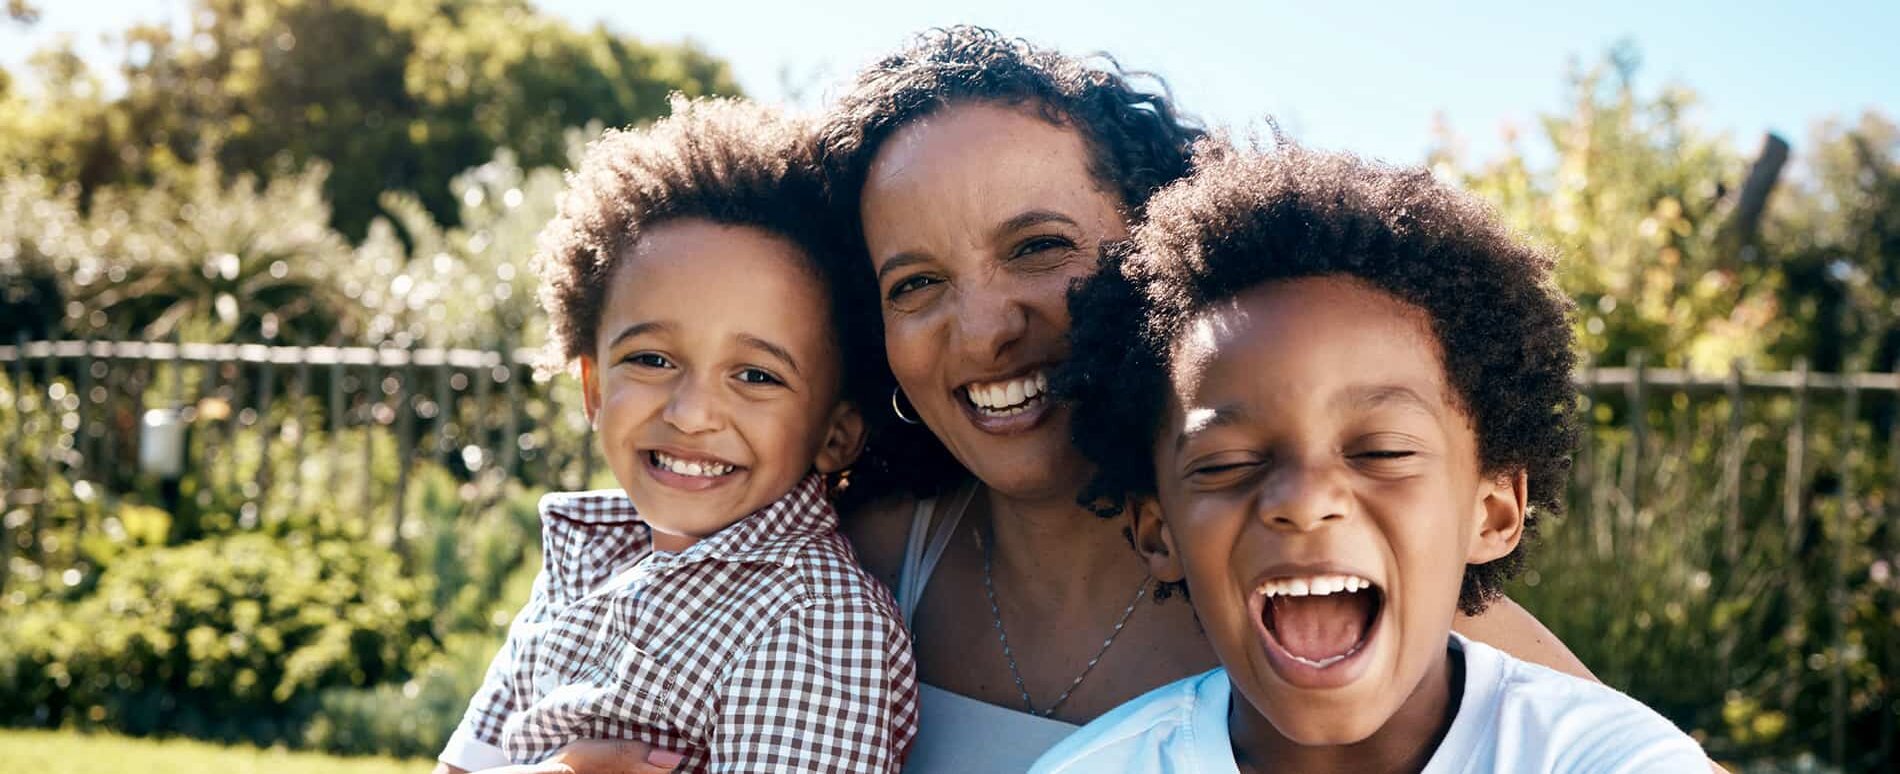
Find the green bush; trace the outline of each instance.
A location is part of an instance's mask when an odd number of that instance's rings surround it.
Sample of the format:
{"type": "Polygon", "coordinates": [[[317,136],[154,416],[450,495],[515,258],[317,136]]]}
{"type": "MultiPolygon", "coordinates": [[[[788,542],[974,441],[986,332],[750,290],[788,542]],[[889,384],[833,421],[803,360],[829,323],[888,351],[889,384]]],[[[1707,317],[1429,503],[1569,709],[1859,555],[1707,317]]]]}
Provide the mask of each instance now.
{"type": "Polygon", "coordinates": [[[130,549],[99,575],[96,588],[75,602],[47,600],[26,606],[0,623],[0,721],[14,724],[106,726],[136,734],[166,732],[221,739],[271,743],[295,737],[323,689],[405,679],[431,647],[423,585],[403,575],[397,556],[370,543],[307,535],[274,538],[260,533],[218,537],[180,546],[130,549]]]}

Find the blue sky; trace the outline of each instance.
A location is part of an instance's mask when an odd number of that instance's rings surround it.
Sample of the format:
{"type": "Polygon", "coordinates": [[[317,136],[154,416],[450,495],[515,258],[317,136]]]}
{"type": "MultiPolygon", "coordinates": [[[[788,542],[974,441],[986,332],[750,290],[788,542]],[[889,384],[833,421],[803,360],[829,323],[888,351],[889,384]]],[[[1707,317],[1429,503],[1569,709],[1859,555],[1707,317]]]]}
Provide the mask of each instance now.
{"type": "MultiPolygon", "coordinates": [[[[1633,40],[1644,55],[1640,83],[1652,90],[1664,84],[1690,85],[1703,99],[1694,120],[1752,151],[1762,131],[1780,131],[1799,147],[1813,121],[1874,108],[1900,118],[1900,3],[1867,1],[1816,3],[1602,1],[1552,4],[1490,2],[1424,3],[1164,2],[1121,0],[1066,4],[977,0],[932,4],[871,1],[747,2],[720,0],[656,3],[645,0],[539,0],[538,6],[584,26],[601,20],[615,30],[653,40],[692,40],[731,61],[743,86],[758,97],[817,107],[836,82],[916,29],[958,22],[978,23],[1074,52],[1109,51],[1125,65],[1167,77],[1183,107],[1217,125],[1242,126],[1269,114],[1307,143],[1399,161],[1418,161],[1432,142],[1434,118],[1442,115],[1473,157],[1496,153],[1505,126],[1534,132],[1537,114],[1561,108],[1564,75],[1573,61],[1593,61],[1619,39],[1633,40]]],[[[133,19],[182,19],[188,0],[41,0],[46,15],[37,27],[0,26],[0,66],[17,67],[29,50],[60,34],[70,34],[88,50],[104,51],[91,41],[133,19]]]]}

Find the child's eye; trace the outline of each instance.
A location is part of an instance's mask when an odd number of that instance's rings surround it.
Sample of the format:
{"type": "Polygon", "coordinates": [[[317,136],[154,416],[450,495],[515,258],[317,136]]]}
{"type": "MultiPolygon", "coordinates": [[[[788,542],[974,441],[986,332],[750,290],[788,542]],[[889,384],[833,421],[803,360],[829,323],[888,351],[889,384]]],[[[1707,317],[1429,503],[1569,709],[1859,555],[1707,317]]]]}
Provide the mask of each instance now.
{"type": "Polygon", "coordinates": [[[783,384],[782,380],[765,370],[756,368],[744,368],[737,373],[736,378],[743,383],[754,385],[768,385],[783,384]]]}
{"type": "Polygon", "coordinates": [[[903,295],[937,283],[937,279],[924,275],[914,275],[901,280],[892,287],[887,295],[887,299],[896,299],[903,295]]]}
{"type": "Polygon", "coordinates": [[[1362,459],[1385,460],[1399,459],[1414,456],[1416,452],[1405,450],[1374,450],[1356,453],[1350,456],[1362,459]]]}
{"type": "Polygon", "coordinates": [[[1011,254],[1011,258],[1017,258],[1053,249],[1074,249],[1075,243],[1071,240],[1062,236],[1049,235],[1030,238],[1019,244],[1011,254]]]}
{"type": "Polygon", "coordinates": [[[1208,464],[1199,465],[1189,469],[1188,473],[1190,477],[1215,477],[1240,472],[1253,467],[1256,463],[1252,461],[1224,461],[1208,464]]]}
{"type": "Polygon", "coordinates": [[[664,356],[656,353],[646,352],[639,352],[630,355],[623,359],[623,362],[649,368],[673,368],[673,363],[664,356]]]}

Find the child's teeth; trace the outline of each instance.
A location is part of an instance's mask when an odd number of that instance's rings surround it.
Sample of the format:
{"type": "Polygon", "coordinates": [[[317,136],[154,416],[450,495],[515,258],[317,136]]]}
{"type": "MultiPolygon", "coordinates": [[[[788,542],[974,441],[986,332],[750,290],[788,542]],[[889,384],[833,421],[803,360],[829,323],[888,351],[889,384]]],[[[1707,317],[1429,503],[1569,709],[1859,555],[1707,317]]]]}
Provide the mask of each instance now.
{"type": "Polygon", "coordinates": [[[1372,588],[1373,584],[1368,580],[1354,576],[1342,575],[1324,575],[1304,578],[1285,578],[1266,581],[1257,588],[1255,593],[1269,597],[1280,596],[1322,596],[1344,592],[1355,592],[1372,588]]]}

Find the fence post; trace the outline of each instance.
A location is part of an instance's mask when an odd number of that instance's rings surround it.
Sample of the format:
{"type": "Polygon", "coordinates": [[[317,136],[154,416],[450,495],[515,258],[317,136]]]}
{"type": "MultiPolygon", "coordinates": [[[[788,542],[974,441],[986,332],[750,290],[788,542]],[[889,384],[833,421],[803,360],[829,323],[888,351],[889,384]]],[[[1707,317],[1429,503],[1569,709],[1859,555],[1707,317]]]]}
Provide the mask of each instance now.
{"type": "Polygon", "coordinates": [[[505,435],[500,446],[506,460],[504,469],[507,476],[512,478],[516,475],[520,458],[519,435],[519,389],[518,382],[521,376],[517,373],[512,341],[504,341],[502,356],[506,375],[505,384],[505,399],[508,405],[508,417],[505,427],[505,435]]]}
{"type": "Polygon", "coordinates": [[[371,349],[371,363],[366,366],[364,389],[359,392],[370,397],[372,402],[362,408],[368,414],[362,424],[364,450],[359,512],[367,516],[373,513],[374,443],[373,439],[376,422],[374,407],[382,398],[379,375],[380,347],[371,349]]]}
{"type": "Polygon", "coordinates": [[[238,487],[240,473],[238,469],[238,450],[240,443],[241,397],[243,388],[244,368],[235,345],[225,344],[223,348],[226,357],[220,359],[220,371],[227,363],[233,369],[229,385],[228,415],[225,422],[225,442],[230,447],[229,462],[225,467],[227,472],[226,485],[230,487],[238,487]]]}
{"type": "Polygon", "coordinates": [[[1790,627],[1804,626],[1807,606],[1805,590],[1807,567],[1802,561],[1801,548],[1803,509],[1802,499],[1807,469],[1806,455],[1809,366],[1805,356],[1796,360],[1796,382],[1793,388],[1793,414],[1787,441],[1787,454],[1782,493],[1786,557],[1784,565],[1789,571],[1788,581],[1783,587],[1788,597],[1790,627]]]}
{"type": "Polygon", "coordinates": [[[89,332],[82,340],[82,349],[78,364],[78,380],[75,386],[79,399],[79,426],[76,432],[76,446],[80,460],[80,478],[89,480],[95,465],[95,441],[94,432],[96,428],[92,419],[96,413],[93,409],[92,338],[89,332]]]}
{"type": "Polygon", "coordinates": [[[1646,389],[1646,352],[1634,349],[1629,356],[1632,373],[1632,378],[1626,389],[1631,434],[1628,452],[1624,458],[1622,489],[1626,508],[1619,516],[1614,538],[1614,552],[1618,555],[1627,554],[1641,509],[1641,483],[1643,476],[1642,466],[1647,434],[1646,389]]]}
{"type": "Polygon", "coordinates": [[[446,468],[449,464],[448,455],[449,441],[448,437],[450,408],[452,399],[449,382],[450,368],[447,348],[438,348],[440,359],[434,371],[435,384],[434,389],[436,408],[433,425],[434,447],[432,456],[446,468]]]}
{"type": "Polygon", "coordinates": [[[415,377],[414,348],[410,347],[402,350],[403,362],[401,367],[397,391],[395,395],[398,467],[395,496],[393,505],[392,544],[406,565],[408,553],[403,531],[405,522],[406,492],[412,466],[414,422],[415,413],[411,404],[412,387],[415,377]]]}
{"type": "Polygon", "coordinates": [[[1829,600],[1833,621],[1831,684],[1832,712],[1830,730],[1832,761],[1837,770],[1846,770],[1845,733],[1847,702],[1845,671],[1846,637],[1849,617],[1845,573],[1853,531],[1860,517],[1859,501],[1855,491],[1855,468],[1859,461],[1859,448],[1857,443],[1858,403],[1859,394],[1853,367],[1847,366],[1841,375],[1844,389],[1841,437],[1841,502],[1835,513],[1836,525],[1833,537],[1835,556],[1831,566],[1829,600]]]}
{"type": "Polygon", "coordinates": [[[1806,417],[1808,406],[1809,366],[1806,357],[1796,359],[1796,383],[1793,390],[1794,412],[1789,432],[1787,462],[1783,491],[1783,510],[1786,532],[1786,541],[1791,560],[1797,558],[1800,546],[1802,514],[1802,489],[1806,473],[1806,417]]]}
{"type": "MultiPolygon", "coordinates": [[[[329,411],[329,443],[333,446],[340,444],[343,426],[343,411],[342,388],[346,373],[341,348],[333,348],[333,359],[331,364],[328,407],[329,411]]],[[[337,482],[340,459],[327,458],[324,491],[328,495],[333,495],[338,492],[337,482]]],[[[363,475],[368,476],[368,470],[363,475]]]]}
{"type": "Polygon", "coordinates": [[[1743,395],[1743,365],[1741,359],[1737,358],[1731,362],[1725,390],[1729,411],[1726,433],[1723,481],[1725,509],[1723,552],[1726,567],[1733,569],[1739,565],[1742,533],[1741,514],[1741,480],[1745,454],[1743,443],[1745,405],[1743,395]]]}
{"type": "Polygon", "coordinates": [[[288,499],[293,512],[301,508],[303,484],[303,451],[304,439],[309,432],[302,413],[302,402],[308,395],[310,377],[307,348],[300,346],[294,349],[295,373],[292,388],[293,398],[290,402],[290,420],[295,423],[296,432],[292,442],[291,456],[292,466],[289,482],[290,490],[288,499]]]}
{"type": "MultiPolygon", "coordinates": [[[[0,595],[5,592],[12,574],[11,568],[16,539],[11,526],[13,494],[24,480],[19,467],[23,466],[26,416],[25,404],[26,352],[27,339],[23,331],[16,337],[16,357],[12,364],[11,399],[14,412],[7,463],[4,492],[0,492],[0,595]]],[[[54,412],[46,411],[45,416],[52,416],[54,412]]]]}
{"type": "Polygon", "coordinates": [[[260,368],[260,383],[258,387],[257,425],[256,432],[259,439],[259,461],[256,476],[258,494],[253,502],[256,521],[260,526],[264,521],[264,509],[272,483],[272,467],[271,450],[277,433],[273,431],[271,411],[274,394],[275,372],[274,364],[275,356],[274,347],[267,346],[264,352],[264,358],[260,368]]]}
{"type": "MultiPolygon", "coordinates": [[[[492,383],[499,365],[490,365],[487,353],[483,353],[479,366],[473,373],[474,409],[469,423],[468,440],[485,456],[489,453],[492,434],[486,422],[491,382],[492,383]]],[[[481,478],[489,478],[489,472],[499,461],[499,457],[490,457],[482,461],[484,467],[481,478]]]]}

